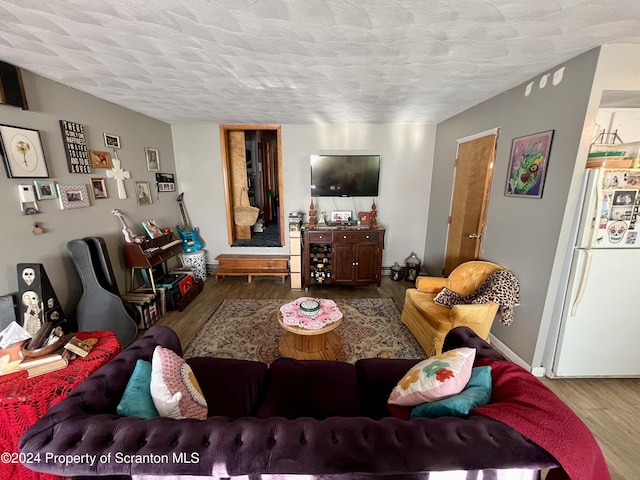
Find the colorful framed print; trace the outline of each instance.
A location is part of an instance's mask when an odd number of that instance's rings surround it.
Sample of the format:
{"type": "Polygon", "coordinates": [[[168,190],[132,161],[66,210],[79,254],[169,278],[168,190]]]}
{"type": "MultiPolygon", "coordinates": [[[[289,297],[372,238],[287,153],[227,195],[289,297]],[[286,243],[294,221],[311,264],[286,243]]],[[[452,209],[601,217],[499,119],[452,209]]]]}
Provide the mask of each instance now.
{"type": "Polygon", "coordinates": [[[58,194],[60,198],[60,205],[63,210],[90,207],[88,192],[85,184],[58,184],[57,186],[58,194]]]}
{"type": "Polygon", "coordinates": [[[91,188],[94,199],[104,199],[108,198],[105,179],[103,178],[91,178],[90,181],[91,188]]]}
{"type": "Polygon", "coordinates": [[[90,154],[91,164],[94,169],[108,169],[112,168],[111,158],[110,153],[106,151],[90,150],[90,154]]]}
{"type": "Polygon", "coordinates": [[[146,205],[150,205],[153,203],[151,193],[150,186],[150,182],[141,182],[138,181],[134,182],[135,186],[135,191],[138,205],[142,206],[146,205]]]}
{"type": "Polygon", "coordinates": [[[0,125],[0,141],[1,151],[8,178],[48,178],[49,176],[41,141],[40,134],[38,130],[31,129],[6,125],[0,125]]]}
{"type": "Polygon", "coordinates": [[[120,148],[120,138],[119,136],[107,133],[104,133],[104,138],[105,146],[111,148],[120,148]]]}
{"type": "Polygon", "coordinates": [[[541,198],[548,168],[549,156],[554,130],[513,138],[505,195],[526,198],[541,198]]]}
{"type": "Polygon", "coordinates": [[[147,165],[147,170],[156,172],[159,171],[159,151],[153,148],[145,147],[145,153],[147,165]]]}
{"type": "Polygon", "coordinates": [[[36,191],[36,195],[39,200],[44,200],[57,198],[57,195],[54,181],[50,180],[34,180],[34,186],[36,191]]]}

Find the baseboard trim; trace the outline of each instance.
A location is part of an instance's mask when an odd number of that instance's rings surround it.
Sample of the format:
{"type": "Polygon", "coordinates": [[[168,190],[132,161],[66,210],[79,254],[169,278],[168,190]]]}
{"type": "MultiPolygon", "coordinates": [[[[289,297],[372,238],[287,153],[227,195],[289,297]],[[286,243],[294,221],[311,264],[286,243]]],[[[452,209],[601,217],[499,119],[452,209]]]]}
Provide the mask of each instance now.
{"type": "Polygon", "coordinates": [[[518,355],[505,344],[492,334],[490,334],[489,337],[491,346],[497,350],[510,360],[530,372],[537,377],[543,377],[545,373],[545,369],[542,367],[532,367],[518,355]]]}

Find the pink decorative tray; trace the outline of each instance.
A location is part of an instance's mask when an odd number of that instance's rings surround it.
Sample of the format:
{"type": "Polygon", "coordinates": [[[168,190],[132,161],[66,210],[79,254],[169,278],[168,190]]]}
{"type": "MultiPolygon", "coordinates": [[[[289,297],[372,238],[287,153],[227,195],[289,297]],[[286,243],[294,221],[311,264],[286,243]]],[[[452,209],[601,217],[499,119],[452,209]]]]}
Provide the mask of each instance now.
{"type": "Polygon", "coordinates": [[[325,299],[316,299],[309,297],[302,297],[280,307],[284,324],[309,329],[320,329],[332,323],[342,319],[343,315],[333,300],[325,299]],[[302,314],[300,310],[300,304],[308,300],[317,300],[320,304],[320,310],[318,314],[312,317],[302,314]]]}

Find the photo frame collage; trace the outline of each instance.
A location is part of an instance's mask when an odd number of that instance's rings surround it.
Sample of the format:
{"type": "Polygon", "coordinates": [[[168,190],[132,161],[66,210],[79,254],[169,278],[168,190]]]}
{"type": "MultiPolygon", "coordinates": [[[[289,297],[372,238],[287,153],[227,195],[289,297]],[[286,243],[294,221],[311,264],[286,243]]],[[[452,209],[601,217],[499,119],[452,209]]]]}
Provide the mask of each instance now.
{"type": "MultiPolygon", "coordinates": [[[[89,177],[87,184],[75,183],[58,183],[51,179],[39,130],[23,127],[0,124],[0,152],[7,176],[11,179],[33,179],[33,188],[20,185],[21,189],[31,188],[31,195],[35,194],[37,200],[59,199],[60,208],[64,210],[89,207],[92,200],[101,200],[110,198],[106,180],[113,177],[119,182],[125,180],[119,180],[115,175],[114,160],[119,159],[115,150],[121,148],[120,136],[107,132],[103,133],[104,148],[88,149],[85,127],[78,123],[65,120],[59,121],[67,163],[68,172],[74,174],[96,174],[103,171],[107,175],[89,177]]],[[[154,172],[157,193],[172,192],[176,190],[174,173],[160,173],[160,151],[156,148],[144,147],[144,160],[147,171],[154,172]]],[[[139,206],[151,205],[153,201],[150,182],[134,181],[135,200],[139,206]]],[[[29,210],[29,214],[33,214],[35,210],[29,210]]],[[[40,213],[37,208],[34,213],[40,213]]]]}

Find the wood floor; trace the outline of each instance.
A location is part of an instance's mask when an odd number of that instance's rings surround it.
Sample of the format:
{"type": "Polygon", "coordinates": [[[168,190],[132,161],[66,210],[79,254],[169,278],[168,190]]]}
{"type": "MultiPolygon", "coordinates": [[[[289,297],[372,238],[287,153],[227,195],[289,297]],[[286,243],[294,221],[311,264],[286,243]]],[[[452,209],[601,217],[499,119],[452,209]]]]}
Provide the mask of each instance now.
{"type": "MultiPolygon", "coordinates": [[[[545,378],[541,380],[570,406],[591,429],[602,448],[614,480],[629,480],[640,479],[640,379],[551,379],[545,378]]],[[[413,284],[405,281],[395,282],[385,277],[379,289],[374,286],[360,287],[346,287],[326,286],[312,287],[308,292],[291,291],[287,283],[281,283],[275,278],[257,278],[249,285],[245,278],[228,277],[216,282],[211,276],[205,283],[202,293],[182,312],[168,312],[160,323],[171,327],[177,332],[184,348],[225,298],[244,298],[267,299],[272,298],[293,299],[307,295],[323,298],[354,298],[391,297],[402,308],[405,290],[413,284]]]]}

